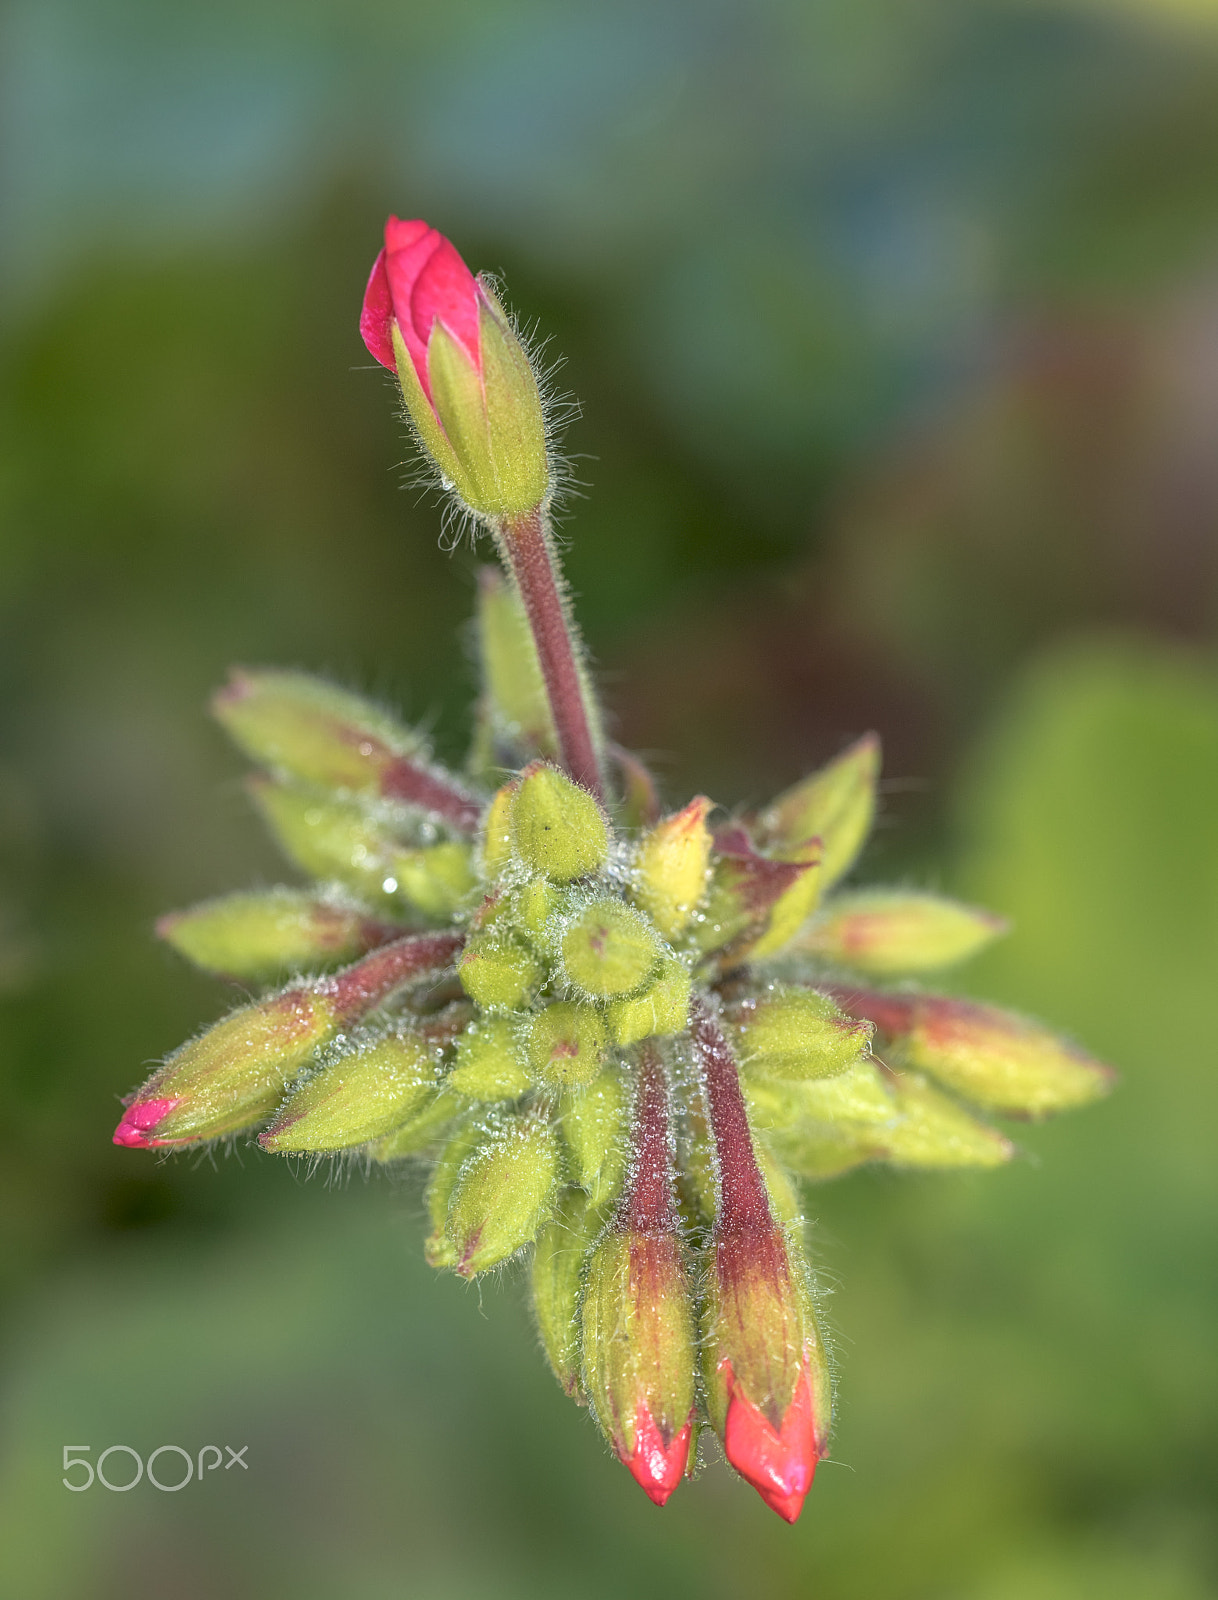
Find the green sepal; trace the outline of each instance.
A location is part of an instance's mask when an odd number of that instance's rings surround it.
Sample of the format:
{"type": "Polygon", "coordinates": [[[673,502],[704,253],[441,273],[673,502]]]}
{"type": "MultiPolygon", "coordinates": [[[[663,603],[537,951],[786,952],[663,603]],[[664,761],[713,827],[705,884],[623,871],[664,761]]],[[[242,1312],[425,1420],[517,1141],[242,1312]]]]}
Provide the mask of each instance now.
{"type": "Polygon", "coordinates": [[[475,934],[466,944],[458,968],[458,975],[465,990],[480,1007],[491,1010],[516,1010],[526,1005],[546,976],[544,968],[529,947],[511,933],[493,925],[486,931],[475,934]]]}
{"type": "Polygon", "coordinates": [[[822,854],[821,891],[826,892],[852,867],[873,825],[881,754],[878,736],[868,733],[834,760],[777,797],[762,813],[759,821],[767,840],[792,848],[816,836],[820,841],[822,854]]]}
{"type": "Polygon", "coordinates": [[[627,1165],[626,1119],[627,1115],[626,1093],[621,1072],[616,1066],[608,1066],[588,1084],[565,1091],[560,1105],[560,1126],[568,1157],[568,1170],[571,1181],[586,1192],[592,1205],[602,1209],[610,1205],[620,1192],[627,1165]]]}
{"type": "Polygon", "coordinates": [[[315,890],[280,889],[228,894],[158,919],[156,934],[202,970],[233,978],[264,981],[306,968],[315,968],[355,958],[393,934],[391,925],[375,922],[364,910],[334,896],[321,897],[315,890]]]}
{"type": "Polygon", "coordinates": [[[438,1053],[421,1037],[404,1029],[344,1054],[324,1065],[291,1094],[258,1142],[272,1153],[327,1152],[357,1147],[386,1136],[416,1115],[431,1099],[437,1089],[438,1053]]]}
{"type": "Polygon", "coordinates": [[[455,1272],[469,1278],[502,1262],[530,1243],[552,1211],[559,1177],[559,1142],[550,1121],[532,1111],[495,1117],[461,1165],[449,1195],[444,1231],[455,1272]]]}
{"type": "Polygon", "coordinates": [[[451,840],[413,849],[395,839],[388,823],[377,819],[360,803],[334,799],[314,790],[256,775],[247,784],[268,827],[290,859],[313,877],[339,882],[373,904],[396,908],[410,908],[436,920],[446,920],[465,902],[476,883],[470,843],[451,840]]]}
{"type": "Polygon", "coordinates": [[[446,1134],[465,1103],[462,1098],[444,1086],[437,1091],[404,1122],[369,1147],[369,1154],[377,1163],[385,1164],[406,1158],[427,1150],[446,1134]]]}
{"type": "Polygon", "coordinates": [[[524,1048],[532,1075],[537,1083],[557,1087],[590,1083],[598,1072],[608,1041],[603,1019],[594,1008],[577,1002],[557,1001],[546,1006],[532,1016],[522,1030],[524,1048]]]}
{"type": "Polygon", "coordinates": [[[516,1099],[532,1086],[518,1038],[518,1027],[514,1020],[502,1017],[487,1016],[475,1020],[460,1036],[456,1044],[455,1064],[448,1081],[450,1087],[473,1099],[495,1101],[516,1099]]]}
{"type": "Polygon", "coordinates": [[[244,669],[231,673],[229,684],[213,697],[211,710],[234,741],[253,760],[295,780],[327,790],[339,790],[373,796],[379,793],[385,770],[399,757],[416,757],[426,752],[420,738],[375,704],[312,675],[293,671],[244,669]]]}
{"type": "Polygon", "coordinates": [[[687,1027],[692,980],[688,967],[678,957],[663,959],[653,979],[639,995],[614,1001],[607,1006],[605,1014],[610,1036],[617,1045],[625,1047],[649,1037],[670,1035],[682,1032],[687,1027]]]}
{"type": "Polygon", "coordinates": [[[593,1000],[611,999],[639,990],[654,973],[665,947],[649,917],[611,896],[603,894],[582,906],[568,919],[560,940],[563,974],[568,984],[593,1000]]]}
{"type": "Polygon", "coordinates": [[[835,896],[820,912],[796,941],[797,948],[833,964],[880,977],[919,973],[945,968],[970,959],[1008,929],[1004,918],[933,894],[879,889],[835,896]]]}
{"type": "Polygon", "coordinates": [[[726,1013],[741,1064],[748,1072],[782,1078],[806,1079],[828,1077],[845,1071],[867,1053],[873,1025],[844,1014],[831,999],[809,988],[774,985],[756,997],[742,1000],[726,1013]]]}
{"type": "Polygon", "coordinates": [[[567,1396],[577,1396],[580,1386],[581,1349],[579,1311],[585,1265],[595,1239],[604,1227],[604,1218],[584,1193],[568,1188],[559,1201],[555,1216],[538,1231],[530,1275],[533,1310],[542,1344],[554,1374],[567,1396]]]}
{"type": "Polygon", "coordinates": [[[525,868],[561,882],[599,871],[608,858],[609,827],[597,799],[555,768],[537,761],[523,770],[512,802],[511,823],[515,853],[525,868]]]}

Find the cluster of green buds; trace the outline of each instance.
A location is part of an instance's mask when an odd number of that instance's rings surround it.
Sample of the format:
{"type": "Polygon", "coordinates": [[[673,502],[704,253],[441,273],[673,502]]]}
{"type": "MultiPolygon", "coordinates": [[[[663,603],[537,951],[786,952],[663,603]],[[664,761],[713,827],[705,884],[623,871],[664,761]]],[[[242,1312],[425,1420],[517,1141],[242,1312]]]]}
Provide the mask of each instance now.
{"type": "Polygon", "coordinates": [[[161,919],[159,934],[196,965],[244,984],[273,986],[176,1051],[126,1104],[115,1143],[169,1151],[248,1134],[272,1154],[356,1157],[371,1167],[416,1161],[427,1171],[428,1261],[467,1278],[525,1259],[541,1341],[563,1390],[588,1408],[613,1450],[657,1505],[696,1467],[703,1431],[717,1434],[728,1461],[784,1519],[795,1521],[829,1441],[832,1406],[830,1362],[796,1180],[823,1181],[870,1162],[908,1170],[999,1166],[1015,1149],[989,1116],[1035,1117],[1087,1103],[1109,1087],[1108,1071],[1034,1022],[912,985],[967,958],[1004,931],[1000,918],[925,892],[842,890],[872,828],[881,758],[871,734],[753,815],[728,817],[703,795],[666,814],[643,764],[606,742],[561,583],[547,518],[552,456],[532,369],[495,296],[425,224],[392,222],[364,304],[368,347],[397,371],[415,430],[450,492],[492,531],[507,573],[484,569],[476,617],[483,685],[468,765],[460,775],[437,766],[423,737],[360,697],[298,672],[239,671],[213,701],[215,715],[258,770],[249,787],[263,819],[307,885],[230,895],[161,919]]]}

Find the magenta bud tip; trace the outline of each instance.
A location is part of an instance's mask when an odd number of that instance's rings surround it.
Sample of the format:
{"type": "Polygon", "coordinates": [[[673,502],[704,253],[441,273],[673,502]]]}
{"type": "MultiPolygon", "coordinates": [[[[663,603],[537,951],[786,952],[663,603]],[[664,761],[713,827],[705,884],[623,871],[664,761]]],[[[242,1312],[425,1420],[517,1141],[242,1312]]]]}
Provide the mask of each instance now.
{"type": "Polygon", "coordinates": [[[689,1421],[666,1445],[662,1433],[645,1403],[641,1403],[635,1417],[635,1448],[633,1456],[621,1458],[635,1479],[655,1505],[663,1506],[678,1485],[685,1471],[691,1439],[692,1426],[689,1421]]]}
{"type": "Polygon", "coordinates": [[[806,1369],[802,1372],[780,1428],[776,1429],[761,1410],[736,1388],[734,1377],[727,1363],[730,1400],[724,1432],[724,1448],[729,1461],[758,1492],[764,1502],[791,1524],[797,1520],[812,1482],[821,1451],[817,1442],[811,1389],[806,1369]]]}
{"type": "Polygon", "coordinates": [[[126,1109],[113,1135],[113,1144],[131,1148],[149,1148],[156,1142],[148,1136],[162,1120],[180,1103],[178,1099],[156,1099],[132,1104],[126,1109]]]}

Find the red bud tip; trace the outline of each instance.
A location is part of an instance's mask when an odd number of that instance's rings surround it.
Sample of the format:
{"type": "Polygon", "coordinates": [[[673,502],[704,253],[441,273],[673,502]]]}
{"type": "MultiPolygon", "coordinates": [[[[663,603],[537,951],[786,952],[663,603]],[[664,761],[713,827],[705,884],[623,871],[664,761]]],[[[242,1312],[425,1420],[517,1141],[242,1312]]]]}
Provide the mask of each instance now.
{"type": "Polygon", "coordinates": [[[134,1103],[126,1109],[113,1136],[113,1143],[120,1146],[134,1148],[149,1148],[159,1142],[148,1137],[150,1132],[180,1103],[179,1099],[166,1098],[134,1103]]]}
{"type": "Polygon", "coordinates": [[[812,1483],[820,1451],[816,1437],[810,1380],[805,1363],[779,1431],[775,1429],[759,1408],[735,1388],[735,1378],[729,1361],[722,1364],[730,1397],[724,1432],[724,1449],[730,1464],[758,1491],[765,1503],[791,1524],[797,1520],[812,1483]]]}
{"type": "Polygon", "coordinates": [[[663,1506],[678,1485],[685,1471],[692,1433],[692,1422],[688,1421],[666,1446],[661,1430],[653,1418],[645,1402],[641,1402],[635,1414],[635,1450],[632,1456],[621,1455],[621,1459],[642,1489],[656,1505],[663,1506]]]}

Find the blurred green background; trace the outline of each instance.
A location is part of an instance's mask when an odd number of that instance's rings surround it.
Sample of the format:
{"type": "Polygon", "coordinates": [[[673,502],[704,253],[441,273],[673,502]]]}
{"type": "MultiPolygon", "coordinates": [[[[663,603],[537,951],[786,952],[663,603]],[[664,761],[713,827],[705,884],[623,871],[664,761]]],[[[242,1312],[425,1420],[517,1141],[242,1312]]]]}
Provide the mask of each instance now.
{"type": "Polygon", "coordinates": [[[1190,1600],[1217,1595],[1215,1012],[1218,902],[1218,4],[1063,0],[506,0],[214,0],[11,0],[0,18],[0,984],[3,1042],[0,1592],[17,1597],[415,1597],[820,1595],[847,1600],[1190,1600]],[[1121,1070],[1120,1090],[1099,1109],[1017,1133],[1025,1156],[999,1175],[905,1179],[866,1172],[810,1195],[817,1258],[830,1283],[842,1385],[836,1446],[794,1531],[715,1463],[657,1514],[544,1370],[516,1278],[468,1289],[423,1267],[418,1190],[383,1175],[328,1183],[256,1155],[163,1161],[110,1146],[119,1094],[228,999],[153,943],[155,914],[227,888],[284,876],[242,798],[239,765],[201,709],[230,662],[298,664],[398,700],[458,757],[473,679],[463,638],[475,556],[439,551],[437,508],[413,489],[391,387],[355,334],[362,285],[390,209],[443,227],[567,360],[559,379],[584,405],[566,440],[588,497],[570,502],[568,567],[621,740],[652,754],[670,799],[756,800],[874,726],[887,746],[886,810],[863,874],[949,888],[1012,916],[1014,935],[959,983],[1057,1022],[1121,1070]],[[248,1465],[172,1494],[64,1490],[62,1446],[248,1444],[248,1465]]]}

